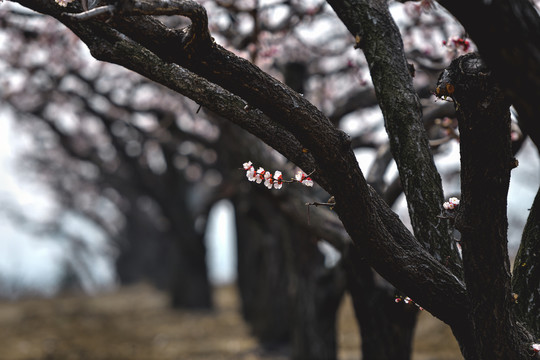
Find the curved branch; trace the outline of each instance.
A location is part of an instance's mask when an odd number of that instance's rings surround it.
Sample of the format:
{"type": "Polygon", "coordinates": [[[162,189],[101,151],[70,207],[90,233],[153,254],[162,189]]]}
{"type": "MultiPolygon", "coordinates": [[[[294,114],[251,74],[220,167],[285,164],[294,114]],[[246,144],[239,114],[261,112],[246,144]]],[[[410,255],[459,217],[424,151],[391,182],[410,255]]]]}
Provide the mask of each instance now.
{"type": "Polygon", "coordinates": [[[72,13],[66,12],[61,15],[70,17],[76,20],[86,21],[104,15],[110,16],[114,15],[123,16],[146,15],[179,15],[187,17],[191,20],[191,26],[184,30],[187,35],[182,47],[184,48],[196,42],[199,46],[208,46],[212,41],[208,28],[208,19],[206,9],[197,2],[189,0],[119,0],[113,5],[105,5],[79,13],[72,13]]]}

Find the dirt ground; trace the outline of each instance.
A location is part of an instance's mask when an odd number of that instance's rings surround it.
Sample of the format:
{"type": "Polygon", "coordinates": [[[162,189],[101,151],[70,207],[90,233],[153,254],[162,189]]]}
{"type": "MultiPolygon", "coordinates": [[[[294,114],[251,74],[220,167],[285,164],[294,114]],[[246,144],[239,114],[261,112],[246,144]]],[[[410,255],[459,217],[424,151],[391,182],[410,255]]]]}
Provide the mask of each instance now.
{"type": "MultiPolygon", "coordinates": [[[[167,296],[144,284],[94,296],[66,295],[51,299],[28,299],[16,301],[0,301],[0,360],[7,360],[229,360],[286,360],[284,355],[263,354],[238,312],[238,300],[233,286],[217,288],[215,294],[217,310],[205,313],[180,312],[169,309],[167,296]]],[[[421,313],[414,344],[414,360],[447,360],[462,359],[456,343],[447,327],[425,311],[421,313]]],[[[360,360],[358,329],[355,323],[350,301],[347,297],[340,308],[339,333],[339,360],[360,360]]]]}

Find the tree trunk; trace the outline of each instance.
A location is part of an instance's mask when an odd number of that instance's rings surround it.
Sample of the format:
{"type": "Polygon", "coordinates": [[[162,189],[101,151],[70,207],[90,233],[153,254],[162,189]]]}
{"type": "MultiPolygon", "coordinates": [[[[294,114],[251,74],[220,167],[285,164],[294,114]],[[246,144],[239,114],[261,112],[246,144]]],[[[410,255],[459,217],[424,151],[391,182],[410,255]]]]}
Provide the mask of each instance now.
{"type": "Polygon", "coordinates": [[[349,252],[345,260],[345,266],[347,273],[348,289],[351,294],[356,317],[360,328],[361,336],[362,360],[410,360],[412,352],[412,343],[417,317],[417,308],[414,304],[394,303],[396,289],[381,278],[376,279],[376,274],[356,252],[349,252]]]}
{"type": "Polygon", "coordinates": [[[525,227],[523,233],[520,247],[515,259],[512,282],[512,288],[515,302],[514,306],[515,312],[518,317],[535,337],[540,336],[540,318],[535,315],[540,313],[540,263],[539,259],[540,253],[540,189],[535,198],[525,227]]]}
{"type": "Polygon", "coordinates": [[[339,264],[332,267],[325,267],[325,258],[317,245],[317,239],[296,225],[292,223],[288,226],[291,230],[291,241],[286,243],[288,250],[288,260],[291,271],[291,292],[294,300],[292,325],[292,359],[300,360],[304,359],[323,360],[337,359],[336,321],[337,311],[345,290],[345,278],[343,270],[339,264]]]}
{"type": "Polygon", "coordinates": [[[175,245],[175,269],[173,273],[171,285],[171,303],[174,308],[183,309],[210,309],[213,305],[212,300],[211,287],[209,282],[205,256],[206,252],[203,235],[191,236],[184,236],[177,238],[175,245]]]}
{"type": "Polygon", "coordinates": [[[249,198],[236,198],[234,202],[237,233],[237,246],[238,286],[242,303],[242,312],[245,319],[249,323],[254,334],[267,349],[273,349],[280,348],[288,344],[290,336],[290,323],[291,299],[288,289],[290,281],[290,277],[287,271],[285,254],[282,242],[294,240],[288,237],[288,229],[281,215],[270,206],[264,205],[269,199],[254,189],[249,194],[249,198]]]}
{"type": "Polygon", "coordinates": [[[132,204],[125,214],[126,218],[126,224],[123,236],[121,237],[118,245],[119,253],[115,262],[116,272],[122,285],[132,284],[143,281],[148,281],[159,289],[167,289],[171,280],[171,273],[174,268],[172,261],[173,260],[172,253],[174,247],[169,231],[157,229],[149,218],[149,215],[140,209],[133,199],[132,204]]]}
{"type": "Polygon", "coordinates": [[[477,54],[468,54],[455,60],[442,74],[437,87],[437,95],[442,96],[451,96],[455,103],[458,117],[460,133],[462,200],[457,211],[456,227],[461,233],[461,245],[463,249],[464,276],[471,305],[470,315],[478,357],[482,359],[525,359],[530,349],[527,337],[517,328],[515,319],[511,310],[513,302],[511,294],[509,262],[507,250],[507,226],[506,204],[511,169],[514,165],[511,152],[509,103],[491,76],[490,72],[477,54]]]}

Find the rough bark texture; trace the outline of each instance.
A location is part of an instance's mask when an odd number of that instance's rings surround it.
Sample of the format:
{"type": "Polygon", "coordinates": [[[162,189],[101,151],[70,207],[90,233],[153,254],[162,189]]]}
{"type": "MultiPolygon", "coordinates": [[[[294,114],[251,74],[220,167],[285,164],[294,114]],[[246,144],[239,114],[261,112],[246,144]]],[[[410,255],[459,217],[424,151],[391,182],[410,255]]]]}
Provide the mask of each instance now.
{"type": "Polygon", "coordinates": [[[453,272],[460,276],[460,260],[453,248],[446,223],[439,218],[444,200],[440,176],[435,166],[422,119],[422,111],[418,96],[412,85],[412,77],[409,72],[400,33],[390,14],[387,1],[341,0],[328,1],[357,41],[357,46],[362,49],[368,62],[378,101],[384,116],[386,128],[389,136],[392,153],[398,167],[402,187],[407,199],[409,213],[416,238],[422,243],[435,258],[449,265],[453,272]]]}
{"type": "MultiPolygon", "coordinates": [[[[352,297],[356,317],[361,330],[362,357],[367,360],[371,359],[390,360],[409,359],[412,351],[412,336],[416,322],[416,310],[409,307],[397,306],[394,301],[396,290],[384,280],[375,283],[372,270],[357,252],[349,250],[350,242],[347,235],[337,232],[337,236],[319,232],[319,237],[331,242],[341,253],[343,266],[347,277],[347,288],[352,297]],[[343,235],[345,239],[333,240],[343,235]],[[394,346],[388,347],[389,342],[394,346]]],[[[332,269],[325,269],[324,264],[315,244],[317,237],[309,235],[317,225],[311,225],[297,235],[298,240],[289,245],[291,258],[290,262],[297,270],[293,272],[299,279],[298,284],[306,289],[297,290],[295,313],[296,325],[293,334],[293,359],[330,359],[336,356],[335,332],[336,313],[343,290],[344,274],[341,265],[332,269]]],[[[337,123],[342,116],[363,101],[363,106],[376,105],[376,99],[373,92],[370,88],[362,92],[345,103],[337,106],[338,110],[329,117],[333,123],[337,123]]],[[[296,63],[285,65],[284,82],[294,90],[303,94],[306,69],[305,65],[296,63]]],[[[327,219],[313,219],[310,224],[327,224],[333,221],[326,210],[311,212],[321,218],[326,214],[327,219]]],[[[283,211],[299,223],[306,222],[298,219],[298,214],[302,214],[301,209],[289,209],[283,211]]],[[[381,179],[391,159],[390,154],[379,172],[374,171],[373,178],[381,179]]],[[[294,198],[287,202],[305,203],[294,198]]],[[[285,208],[283,200],[281,207],[285,208]]]]}
{"type": "Polygon", "coordinates": [[[417,309],[415,305],[402,303],[396,304],[394,300],[397,291],[387,283],[386,287],[382,279],[377,280],[375,272],[354,252],[350,252],[344,261],[347,273],[348,289],[351,294],[354,308],[362,336],[362,360],[407,360],[411,358],[413,336],[417,318],[417,309]]]}
{"type": "Polygon", "coordinates": [[[442,74],[437,89],[437,94],[451,96],[455,104],[460,128],[461,176],[462,197],[456,220],[456,227],[461,233],[461,243],[463,251],[465,281],[471,306],[469,315],[474,331],[479,359],[524,359],[528,351],[527,338],[519,338],[520,333],[514,330],[515,320],[511,311],[513,300],[511,295],[509,261],[507,249],[507,195],[513,161],[510,140],[510,123],[509,102],[495,82],[488,69],[477,54],[468,54],[455,60],[442,74]]]}
{"type": "Polygon", "coordinates": [[[540,295],[538,289],[540,289],[540,194],[540,190],[536,196],[524,229],[520,247],[515,259],[513,272],[512,285],[513,292],[517,297],[514,305],[515,313],[536,338],[540,335],[540,319],[537,315],[540,311],[540,295]]]}

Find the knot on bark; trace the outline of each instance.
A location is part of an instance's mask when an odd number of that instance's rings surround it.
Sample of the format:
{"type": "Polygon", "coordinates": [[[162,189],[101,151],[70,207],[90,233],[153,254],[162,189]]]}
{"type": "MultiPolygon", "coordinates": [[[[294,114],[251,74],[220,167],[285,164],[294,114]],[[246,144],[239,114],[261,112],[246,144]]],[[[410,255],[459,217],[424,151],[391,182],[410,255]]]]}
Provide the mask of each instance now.
{"type": "Polygon", "coordinates": [[[500,92],[491,76],[491,72],[478,53],[470,53],[454,59],[448,67],[443,71],[439,77],[436,88],[436,95],[439,97],[450,97],[458,101],[466,98],[475,97],[493,94],[493,91],[500,92]]]}

